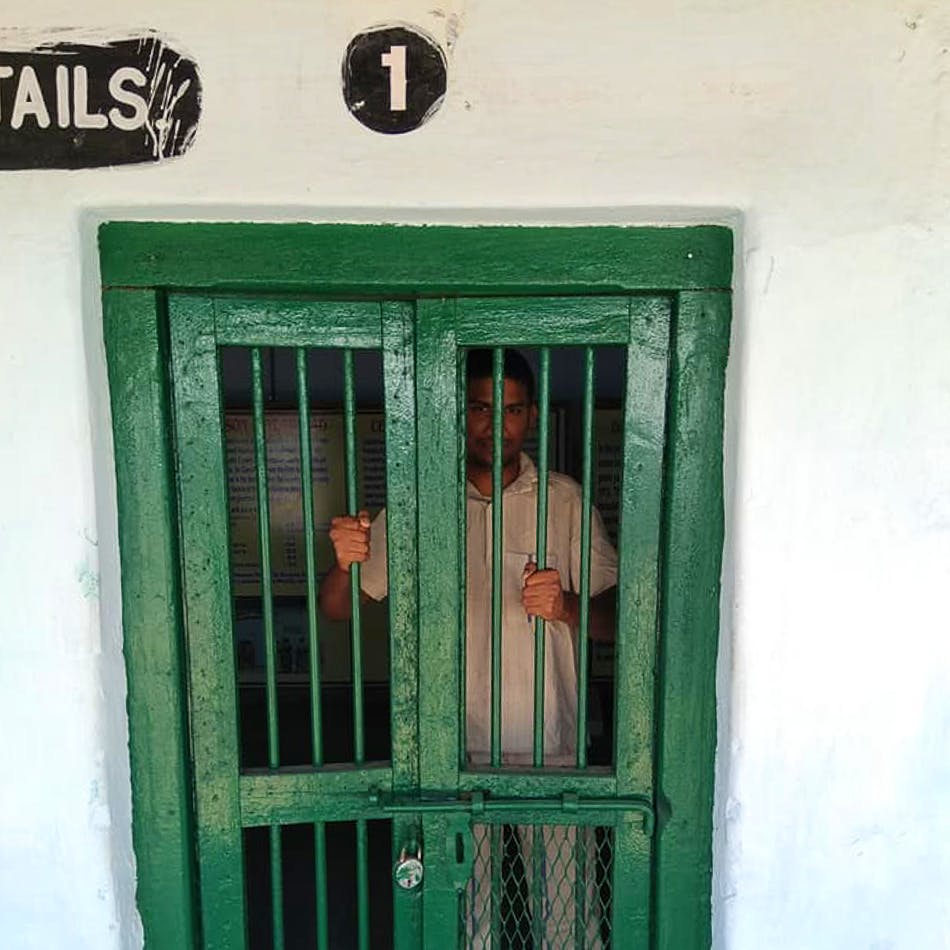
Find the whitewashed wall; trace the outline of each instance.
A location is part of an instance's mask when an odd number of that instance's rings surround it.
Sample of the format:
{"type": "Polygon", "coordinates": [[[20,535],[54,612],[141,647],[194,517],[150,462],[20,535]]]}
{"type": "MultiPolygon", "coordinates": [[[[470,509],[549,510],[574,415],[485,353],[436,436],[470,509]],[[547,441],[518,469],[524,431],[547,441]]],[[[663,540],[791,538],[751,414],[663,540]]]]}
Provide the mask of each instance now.
{"type": "MultiPolygon", "coordinates": [[[[0,645],[0,945],[9,950],[104,950],[141,946],[134,896],[111,442],[98,302],[95,223],[110,217],[560,223],[725,221],[737,227],[736,312],[727,396],[727,516],[715,844],[714,945],[725,950],[935,950],[950,947],[950,646],[946,615],[950,546],[950,6],[937,0],[666,0],[662,3],[474,0],[379,2],[166,3],[34,0],[11,11],[26,28],[159,29],[197,60],[206,91],[198,142],[188,155],[164,166],[78,172],[0,173],[0,645]],[[442,111],[420,131],[401,138],[370,134],[346,114],[338,88],[342,51],[358,29],[391,18],[417,23],[449,45],[450,91],[442,111]]],[[[22,33],[0,35],[0,50],[25,39],[22,33]]]]}

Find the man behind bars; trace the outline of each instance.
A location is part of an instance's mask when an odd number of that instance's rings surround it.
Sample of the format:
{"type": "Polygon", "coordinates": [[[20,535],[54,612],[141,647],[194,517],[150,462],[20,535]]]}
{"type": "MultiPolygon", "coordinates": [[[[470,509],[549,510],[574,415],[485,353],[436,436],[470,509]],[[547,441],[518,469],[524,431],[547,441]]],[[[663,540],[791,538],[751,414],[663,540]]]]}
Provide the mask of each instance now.
{"type": "MultiPolygon", "coordinates": [[[[502,714],[501,753],[505,765],[531,765],[533,756],[534,692],[534,642],[532,618],[542,617],[546,622],[544,757],[545,766],[571,766],[576,760],[578,643],[582,496],[580,486],[565,474],[549,473],[546,568],[537,569],[536,540],[538,481],[536,466],[521,448],[537,419],[533,372],[524,357],[515,350],[504,350],[503,472],[502,714]]],[[[474,349],[467,354],[467,395],[466,718],[467,760],[474,765],[489,764],[491,743],[491,660],[493,392],[492,349],[474,349]]],[[[370,523],[368,512],[334,518],[329,531],[337,562],[320,584],[320,607],[331,620],[348,620],[351,610],[350,564],[360,562],[362,596],[380,600],[388,594],[385,509],[370,523]]],[[[596,509],[591,519],[590,596],[589,633],[592,639],[608,641],[614,638],[617,558],[596,509]]],[[[545,921],[548,938],[568,937],[573,920],[573,886],[562,868],[556,889],[564,894],[547,893],[547,904],[556,897],[561,921],[545,921]]],[[[472,912],[481,919],[469,937],[486,937],[488,888],[476,868],[472,912]]],[[[565,861],[558,849],[573,850],[573,836],[551,831],[543,846],[548,861],[565,861]]],[[[532,877],[531,828],[519,827],[527,875],[532,877]]]]}

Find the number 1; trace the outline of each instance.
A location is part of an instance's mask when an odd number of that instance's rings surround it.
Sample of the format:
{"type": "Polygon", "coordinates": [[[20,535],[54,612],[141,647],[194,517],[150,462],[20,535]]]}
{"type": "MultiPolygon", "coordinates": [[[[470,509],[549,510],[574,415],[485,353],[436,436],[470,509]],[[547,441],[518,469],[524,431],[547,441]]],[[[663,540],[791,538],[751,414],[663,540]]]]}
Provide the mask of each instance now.
{"type": "Polygon", "coordinates": [[[404,111],[406,107],[406,45],[401,45],[391,46],[389,52],[381,54],[381,65],[390,70],[390,111],[404,111]]]}

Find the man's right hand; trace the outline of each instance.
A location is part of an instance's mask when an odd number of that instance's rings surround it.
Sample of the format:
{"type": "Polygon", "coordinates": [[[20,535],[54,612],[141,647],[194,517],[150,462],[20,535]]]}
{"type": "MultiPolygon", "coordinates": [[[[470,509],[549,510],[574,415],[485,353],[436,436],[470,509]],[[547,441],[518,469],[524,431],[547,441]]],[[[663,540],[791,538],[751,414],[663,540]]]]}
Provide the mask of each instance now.
{"type": "Polygon", "coordinates": [[[333,546],[338,568],[347,574],[352,563],[364,563],[370,556],[370,519],[367,511],[361,510],[357,516],[342,516],[333,518],[330,523],[329,537],[333,546]]]}

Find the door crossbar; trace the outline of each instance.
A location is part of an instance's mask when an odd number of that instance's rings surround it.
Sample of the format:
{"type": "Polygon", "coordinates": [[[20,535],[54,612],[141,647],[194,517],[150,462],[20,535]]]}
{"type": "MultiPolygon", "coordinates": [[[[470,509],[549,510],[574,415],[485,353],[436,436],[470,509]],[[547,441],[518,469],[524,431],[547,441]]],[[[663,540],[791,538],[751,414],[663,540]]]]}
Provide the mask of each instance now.
{"type": "Polygon", "coordinates": [[[483,792],[475,791],[463,798],[452,793],[411,795],[385,793],[378,789],[371,789],[367,796],[370,805],[388,814],[425,813],[467,813],[475,817],[510,812],[547,811],[568,815],[590,812],[633,812],[641,815],[644,834],[652,838],[656,824],[656,814],[652,802],[644,796],[625,796],[603,797],[579,796],[575,793],[566,792],[559,796],[529,798],[487,797],[483,792]]]}

